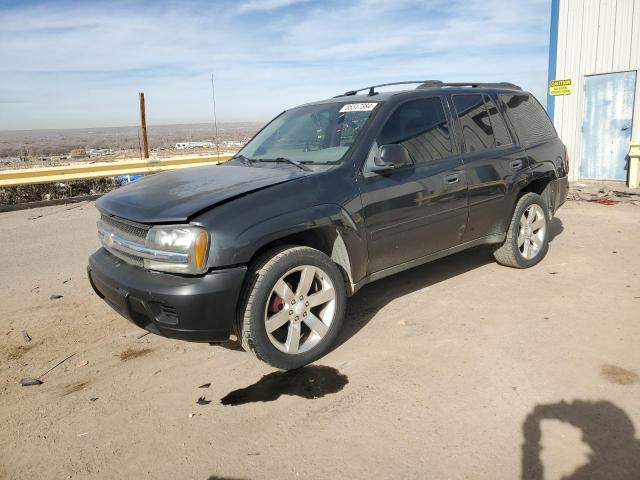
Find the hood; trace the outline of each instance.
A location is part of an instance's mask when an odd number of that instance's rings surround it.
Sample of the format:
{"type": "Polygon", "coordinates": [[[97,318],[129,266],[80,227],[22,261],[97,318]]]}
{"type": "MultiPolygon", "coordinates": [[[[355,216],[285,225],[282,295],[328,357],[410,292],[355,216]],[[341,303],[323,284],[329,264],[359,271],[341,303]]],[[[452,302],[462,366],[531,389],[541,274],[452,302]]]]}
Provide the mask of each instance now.
{"type": "Polygon", "coordinates": [[[108,193],[97,200],[96,205],[102,211],[129,220],[142,223],[183,223],[196,213],[230,199],[261,189],[308,175],[309,172],[267,168],[255,168],[239,166],[212,165],[208,166],[189,168],[155,174],[108,193]]]}

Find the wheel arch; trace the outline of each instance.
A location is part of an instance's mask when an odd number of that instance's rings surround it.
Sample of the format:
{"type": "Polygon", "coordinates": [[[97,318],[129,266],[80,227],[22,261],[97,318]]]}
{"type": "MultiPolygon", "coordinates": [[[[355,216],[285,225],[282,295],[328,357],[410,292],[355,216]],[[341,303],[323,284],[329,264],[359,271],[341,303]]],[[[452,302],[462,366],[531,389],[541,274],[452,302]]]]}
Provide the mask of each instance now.
{"type": "Polygon", "coordinates": [[[249,228],[238,237],[238,243],[247,245],[247,239],[253,239],[249,244],[253,247],[245,251],[243,262],[249,264],[269,250],[285,245],[306,246],[319,250],[330,258],[336,264],[343,275],[348,295],[353,294],[352,285],[356,283],[362,274],[363,255],[366,259],[366,247],[364,240],[351,216],[339,205],[324,204],[299,212],[293,212],[266,220],[249,228]]]}
{"type": "Polygon", "coordinates": [[[541,196],[545,201],[549,209],[549,214],[552,216],[555,211],[555,182],[556,178],[555,171],[550,171],[535,173],[531,178],[519,191],[513,209],[521,197],[527,193],[535,193],[541,196]]]}

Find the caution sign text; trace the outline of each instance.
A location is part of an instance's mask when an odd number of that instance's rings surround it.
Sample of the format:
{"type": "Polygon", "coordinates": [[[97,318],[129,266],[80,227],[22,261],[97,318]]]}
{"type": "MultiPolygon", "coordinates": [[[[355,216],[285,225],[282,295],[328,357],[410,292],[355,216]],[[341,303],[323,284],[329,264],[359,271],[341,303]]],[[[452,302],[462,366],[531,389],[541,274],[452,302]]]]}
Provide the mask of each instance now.
{"type": "Polygon", "coordinates": [[[550,95],[554,96],[563,95],[568,95],[572,93],[572,83],[571,79],[564,79],[560,80],[554,80],[550,81],[549,87],[549,91],[550,95]]]}

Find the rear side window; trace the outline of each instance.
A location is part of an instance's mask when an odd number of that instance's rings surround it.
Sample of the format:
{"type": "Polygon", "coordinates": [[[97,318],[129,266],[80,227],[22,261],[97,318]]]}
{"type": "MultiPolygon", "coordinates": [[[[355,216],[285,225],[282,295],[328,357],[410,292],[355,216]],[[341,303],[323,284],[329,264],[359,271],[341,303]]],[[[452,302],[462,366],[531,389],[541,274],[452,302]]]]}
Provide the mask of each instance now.
{"type": "Polygon", "coordinates": [[[484,95],[485,106],[487,110],[492,127],[495,139],[495,147],[505,146],[513,144],[513,141],[504,121],[502,115],[498,110],[495,104],[488,95],[484,95]]]}
{"type": "Polygon", "coordinates": [[[520,140],[523,144],[540,142],[557,136],[556,132],[551,121],[543,108],[540,104],[532,95],[525,93],[520,93],[516,94],[500,94],[499,98],[507,106],[507,114],[513,125],[520,140]]]}
{"type": "Polygon", "coordinates": [[[490,119],[485,107],[482,95],[478,94],[453,95],[453,102],[459,119],[467,152],[477,152],[492,149],[495,144],[495,139],[490,119]]]}
{"type": "Polygon", "coordinates": [[[453,155],[453,150],[449,126],[446,117],[441,98],[437,97],[433,97],[409,101],[399,107],[394,112],[387,121],[378,139],[378,145],[395,144],[401,144],[405,146],[413,159],[418,164],[428,162],[453,155]]]}

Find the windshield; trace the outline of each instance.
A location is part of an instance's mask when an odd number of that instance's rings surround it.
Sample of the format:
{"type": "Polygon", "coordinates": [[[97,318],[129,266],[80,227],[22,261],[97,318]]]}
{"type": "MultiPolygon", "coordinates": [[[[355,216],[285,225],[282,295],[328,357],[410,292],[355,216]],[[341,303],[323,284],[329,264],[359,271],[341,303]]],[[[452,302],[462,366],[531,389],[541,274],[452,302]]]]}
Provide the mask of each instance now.
{"type": "Polygon", "coordinates": [[[318,164],[337,163],[341,160],[354,142],[374,109],[378,105],[377,101],[367,103],[334,103],[305,106],[286,111],[270,123],[238,153],[249,160],[264,161],[283,159],[293,160],[302,163],[318,164]]]}

